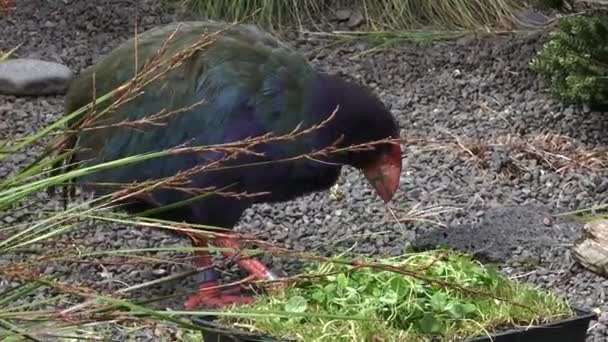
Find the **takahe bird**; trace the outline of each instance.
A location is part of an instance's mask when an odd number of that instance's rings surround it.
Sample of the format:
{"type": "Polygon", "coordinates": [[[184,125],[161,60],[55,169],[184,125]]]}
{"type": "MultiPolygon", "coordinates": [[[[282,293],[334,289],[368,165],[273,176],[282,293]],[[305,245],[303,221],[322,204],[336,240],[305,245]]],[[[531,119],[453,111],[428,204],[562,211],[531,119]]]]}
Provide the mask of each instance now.
{"type": "MultiPolygon", "coordinates": [[[[202,171],[189,175],[187,188],[207,189],[211,187],[237,193],[260,194],[252,197],[213,195],[188,201],[181,206],[157,213],[156,217],[189,223],[228,228],[235,226],[244,210],[256,203],[286,201],[307,194],[328,189],[338,180],[342,165],[350,165],[361,170],[382,199],[389,202],[398,186],[402,163],[398,126],[394,118],[377,97],[361,86],[313,69],[305,59],[285,44],[253,25],[224,23],[215,21],[177,22],[149,30],[125,42],[73,80],[66,96],[66,112],[70,113],[90,102],[94,96],[108,93],[134,76],[136,65],[141,69],[147,60],[160,54],[165,62],[178,52],[200,41],[205,34],[215,34],[213,42],[192,54],[164,76],[145,86],[142,93],[99,119],[95,129],[80,129],[68,146],[75,151],[70,161],[88,165],[149,152],[160,151],[178,146],[203,146],[233,142],[270,133],[276,136],[287,134],[297,128],[306,129],[325,121],[325,125],[288,141],[272,141],[257,145],[254,154],[243,154],[226,160],[224,151],[203,151],[166,156],[95,173],[77,180],[83,188],[98,195],[111,191],[101,183],[128,184],[167,177],[221,160],[223,169],[202,171]],[[139,120],[162,111],[184,110],[167,117],[163,123],[131,127],[120,122],[139,120]],[[343,151],[311,158],[292,158],[333,145],[343,151]],[[349,146],[387,139],[393,140],[367,149],[343,150],[349,146]],[[203,100],[207,103],[194,106],[203,100]]],[[[186,300],[185,307],[214,306],[252,301],[251,297],[218,289],[218,274],[211,268],[201,274],[199,291],[186,300]]],[[[136,213],[190,199],[198,193],[166,188],[158,188],[129,201],[125,207],[128,212],[136,213]]],[[[238,265],[257,278],[272,279],[277,277],[255,258],[239,260],[238,265]]],[[[221,237],[211,241],[216,247],[239,248],[238,239],[221,237]]],[[[194,263],[200,267],[211,266],[210,254],[198,253],[194,263]]],[[[206,247],[208,240],[195,238],[193,246],[206,247]]],[[[107,104],[99,104],[96,110],[107,108],[107,104]]]]}

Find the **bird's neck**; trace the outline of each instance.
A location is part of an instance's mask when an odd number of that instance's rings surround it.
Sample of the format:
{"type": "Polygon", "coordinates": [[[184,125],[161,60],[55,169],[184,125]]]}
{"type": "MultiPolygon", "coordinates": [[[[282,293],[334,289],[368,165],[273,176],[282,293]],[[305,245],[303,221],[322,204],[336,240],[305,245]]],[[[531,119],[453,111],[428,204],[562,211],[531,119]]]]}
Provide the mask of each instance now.
{"type": "MultiPolygon", "coordinates": [[[[344,139],[343,132],[350,132],[350,124],[348,118],[348,113],[351,102],[346,84],[336,76],[324,74],[319,74],[312,83],[311,97],[309,99],[307,111],[311,124],[317,124],[326,120],[331,117],[322,128],[313,133],[314,139],[319,148],[333,144],[340,139],[344,139]]],[[[344,163],[346,162],[332,157],[339,163],[344,163]]]]}
{"type": "Polygon", "coordinates": [[[335,76],[324,74],[319,74],[312,83],[311,99],[309,103],[309,117],[315,122],[320,122],[329,118],[335,112],[331,122],[336,122],[344,121],[346,109],[348,106],[348,100],[345,88],[342,81],[335,76]]]}

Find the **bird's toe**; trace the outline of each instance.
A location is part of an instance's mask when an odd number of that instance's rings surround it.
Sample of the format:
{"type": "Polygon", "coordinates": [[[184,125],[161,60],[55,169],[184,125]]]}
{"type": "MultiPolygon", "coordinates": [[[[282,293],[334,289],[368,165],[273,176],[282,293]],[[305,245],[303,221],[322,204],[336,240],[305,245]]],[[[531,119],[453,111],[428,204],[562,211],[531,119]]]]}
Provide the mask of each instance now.
{"type": "Polygon", "coordinates": [[[202,283],[196,293],[192,295],[185,301],[184,306],[187,310],[204,307],[205,308],[217,308],[233,304],[249,304],[254,302],[255,298],[252,296],[242,294],[239,286],[222,287],[217,281],[210,281],[202,283]]]}

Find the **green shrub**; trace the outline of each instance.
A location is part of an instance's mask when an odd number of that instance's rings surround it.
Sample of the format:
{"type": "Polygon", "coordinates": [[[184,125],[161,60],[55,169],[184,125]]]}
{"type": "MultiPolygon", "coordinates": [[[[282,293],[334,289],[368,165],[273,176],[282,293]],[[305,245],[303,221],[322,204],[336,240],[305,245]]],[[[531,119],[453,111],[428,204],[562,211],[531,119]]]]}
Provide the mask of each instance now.
{"type": "Polygon", "coordinates": [[[597,15],[595,16],[579,16],[565,17],[560,20],[557,30],[551,33],[551,37],[531,63],[531,68],[543,76],[548,83],[552,93],[562,101],[573,103],[595,105],[603,105],[608,104],[608,15],[597,15]]]}

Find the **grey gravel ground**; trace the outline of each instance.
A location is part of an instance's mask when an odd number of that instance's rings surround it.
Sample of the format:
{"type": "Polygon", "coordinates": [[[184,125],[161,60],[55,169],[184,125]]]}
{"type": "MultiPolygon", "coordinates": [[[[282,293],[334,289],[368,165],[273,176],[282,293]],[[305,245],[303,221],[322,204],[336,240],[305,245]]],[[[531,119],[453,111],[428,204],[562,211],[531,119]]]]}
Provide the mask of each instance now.
{"type": "MultiPolygon", "coordinates": [[[[402,183],[394,203],[396,209],[437,207],[449,210],[429,219],[444,223],[444,227],[422,221],[397,223],[367,186],[361,176],[351,170],[344,173],[339,185],[345,197],[337,201],[325,193],[312,195],[290,203],[257,206],[246,212],[238,229],[296,248],[331,253],[352,248],[352,252],[377,255],[402,253],[408,246],[426,247],[440,244],[475,252],[481,259],[501,263],[505,272],[562,294],[578,307],[607,310],[605,299],[606,279],[574,267],[568,249],[581,230],[580,223],[551,218],[551,214],[607,201],[608,180],[606,170],[594,171],[580,165],[560,173],[545,161],[510,144],[491,144],[509,135],[525,139],[543,134],[563,135],[574,139],[568,155],[576,148],[583,152],[606,146],[608,139],[602,114],[579,108],[563,106],[545,94],[538,79],[527,67],[529,60],[542,45],[543,35],[506,36],[480,40],[463,39],[455,42],[426,44],[402,42],[390,50],[365,53],[370,47],[362,43],[350,43],[337,46],[327,39],[293,34],[292,43],[319,67],[353,77],[375,89],[398,117],[403,136],[430,140],[407,146],[402,183]],[[448,139],[440,143],[432,143],[434,139],[448,139]]],[[[132,2],[111,0],[85,2],[72,0],[45,2],[21,0],[14,15],[0,19],[0,50],[7,50],[20,43],[25,43],[18,51],[19,57],[33,57],[64,63],[77,73],[132,34],[135,16],[143,29],[171,21],[174,17],[163,12],[156,1],[140,1],[139,17],[135,15],[132,2]]],[[[109,291],[189,269],[185,255],[170,254],[170,258],[159,254],[159,261],[137,265],[108,259],[85,264],[65,262],[47,265],[40,271],[109,291]]],[[[97,250],[189,245],[186,239],[152,229],[136,229],[113,225],[86,225],[62,240],[67,246],[57,242],[46,247],[50,249],[75,248],[97,250]]],[[[59,96],[13,98],[0,95],[0,138],[30,132],[61,115],[63,98],[59,96]]],[[[133,295],[165,295],[194,289],[193,279],[151,288],[133,295]]],[[[608,316],[603,314],[593,326],[588,341],[606,341],[608,316]]],[[[36,152],[34,148],[30,154],[15,156],[10,164],[0,165],[0,175],[5,175],[36,152]]],[[[0,218],[8,223],[27,220],[32,214],[15,211],[0,218]]],[[[182,296],[158,304],[179,308],[182,296]]],[[[294,263],[276,260],[273,266],[293,269],[294,263]]],[[[52,207],[58,204],[42,194],[38,197],[52,207]]],[[[161,332],[147,331],[140,336],[150,339],[161,332]]]]}

